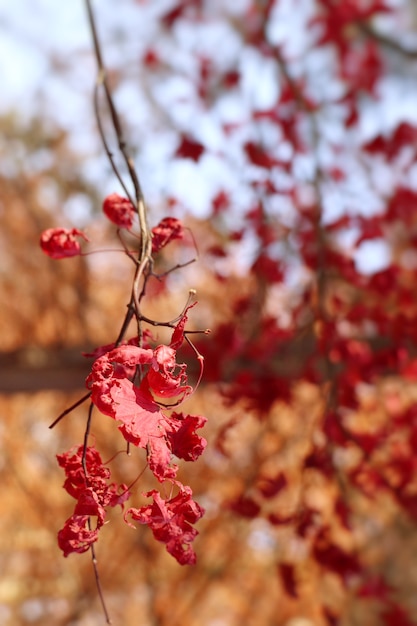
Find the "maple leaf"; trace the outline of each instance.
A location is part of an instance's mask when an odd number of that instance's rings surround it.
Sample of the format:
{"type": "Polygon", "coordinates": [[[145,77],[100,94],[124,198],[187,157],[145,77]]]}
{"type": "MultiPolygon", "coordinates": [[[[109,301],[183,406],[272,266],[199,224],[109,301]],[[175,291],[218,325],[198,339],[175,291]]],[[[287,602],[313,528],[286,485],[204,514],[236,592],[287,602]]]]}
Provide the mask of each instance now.
{"type": "Polygon", "coordinates": [[[180,144],[175,152],[175,156],[178,157],[190,159],[196,162],[198,162],[205,150],[204,145],[194,140],[190,137],[186,135],[182,135],[180,144]]]}
{"type": "Polygon", "coordinates": [[[44,231],[40,238],[40,244],[42,251],[52,259],[63,259],[63,258],[76,256],[81,254],[81,249],[79,241],[77,241],[77,237],[89,242],[89,240],[85,233],[77,229],[51,228],[44,231]]]}
{"type": "Polygon", "coordinates": [[[129,199],[121,196],[115,193],[113,193],[105,198],[103,205],[103,211],[110,221],[111,221],[119,227],[129,229],[132,227],[135,213],[135,208],[129,199]]]}
{"type": "Polygon", "coordinates": [[[167,435],[171,448],[173,454],[179,458],[189,461],[195,461],[203,452],[207,444],[206,439],[197,435],[195,431],[203,427],[207,421],[206,417],[200,416],[184,415],[180,413],[173,412],[169,417],[168,422],[172,430],[168,430],[167,435]]]}
{"type": "Polygon", "coordinates": [[[106,512],[105,507],[110,506],[122,505],[131,496],[125,484],[119,486],[114,483],[107,483],[111,473],[108,468],[104,467],[99,452],[93,447],[87,447],[84,451],[84,446],[80,445],[76,452],[70,451],[57,457],[59,465],[64,468],[67,477],[64,486],[67,492],[77,500],[73,515],[65,522],[64,527],[58,532],[58,544],[66,557],[71,553],[84,553],[98,538],[98,531],[104,524],[106,512]],[[96,529],[91,528],[91,517],[96,519],[96,529]],[[86,471],[83,466],[83,459],[85,460],[86,471]]]}
{"type": "Polygon", "coordinates": [[[163,499],[158,491],[153,490],[143,495],[153,498],[153,504],[144,506],[139,509],[130,508],[125,515],[126,522],[128,514],[139,523],[148,525],[157,540],[166,544],[166,549],[181,565],[190,564],[195,564],[196,560],[195,552],[190,544],[198,534],[198,531],[191,526],[201,518],[205,510],[192,499],[192,490],[188,487],[180,484],[180,491],[175,497],[168,500],[163,499]]]}
{"type": "Polygon", "coordinates": [[[150,394],[135,386],[127,379],[116,380],[110,385],[109,392],[112,408],[112,417],[122,424],[118,427],[125,439],[134,445],[142,448],[147,451],[149,465],[151,470],[160,482],[168,478],[173,478],[177,470],[177,466],[170,466],[171,458],[171,450],[167,438],[168,420],[162,413],[159,405],[155,402],[150,394]]]}
{"type": "MultiPolygon", "coordinates": [[[[203,449],[203,440],[192,432],[203,425],[202,418],[193,418],[189,416],[182,422],[180,417],[175,417],[170,421],[162,412],[152,393],[160,398],[185,397],[193,389],[186,382],[185,365],[178,366],[176,362],[176,351],[169,346],[160,345],[155,350],[145,349],[130,345],[124,345],[105,353],[95,361],[86,382],[91,391],[91,400],[102,413],[120,422],[119,429],[126,440],[136,446],[141,447],[147,451],[150,468],[159,481],[175,476],[178,467],[170,465],[173,445],[178,455],[184,458],[195,458],[199,455],[198,448],[203,449]],[[139,387],[130,380],[134,375],[137,365],[150,365],[139,387]],[[187,437],[190,447],[188,451],[184,448],[187,437]]],[[[176,345],[179,341],[183,331],[180,319],[176,335],[173,340],[176,345]]]]}
{"type": "Polygon", "coordinates": [[[178,239],[183,239],[184,235],[184,230],[181,221],[172,217],[166,217],[156,227],[152,228],[152,252],[157,253],[168,244],[172,241],[178,239]]]}
{"type": "Polygon", "coordinates": [[[89,519],[89,515],[74,515],[69,518],[66,521],[63,528],[58,533],[58,545],[63,552],[65,557],[72,553],[83,553],[87,551],[96,540],[97,542],[99,529],[90,529],[86,527],[89,519]]]}
{"type": "Polygon", "coordinates": [[[103,414],[114,417],[114,412],[111,399],[109,393],[114,380],[134,375],[137,365],[142,365],[151,363],[153,356],[153,350],[141,348],[133,345],[122,345],[100,356],[93,364],[91,372],[86,380],[86,385],[91,391],[91,397],[92,401],[103,414]]]}
{"type": "Polygon", "coordinates": [[[80,516],[97,517],[97,528],[99,528],[103,525],[106,513],[104,507],[100,504],[98,496],[93,489],[90,487],[82,491],[75,507],[73,515],[80,516]]]}
{"type": "Polygon", "coordinates": [[[76,450],[72,449],[65,453],[57,456],[59,466],[64,469],[66,476],[64,488],[72,497],[79,501],[84,497],[86,492],[90,490],[94,492],[98,503],[102,506],[115,506],[118,504],[122,505],[124,501],[128,499],[129,495],[126,485],[122,484],[109,483],[110,474],[110,470],[104,466],[100,454],[93,446],[88,446],[84,451],[84,446],[80,445],[76,450]],[[83,465],[83,457],[87,474],[87,479],[83,465]]]}
{"type": "Polygon", "coordinates": [[[176,362],[176,351],[169,346],[161,345],[155,349],[152,365],[145,378],[144,382],[155,395],[161,398],[171,398],[180,396],[183,400],[192,390],[192,386],[186,385],[187,377],[185,372],[186,364],[178,365],[176,362]]]}

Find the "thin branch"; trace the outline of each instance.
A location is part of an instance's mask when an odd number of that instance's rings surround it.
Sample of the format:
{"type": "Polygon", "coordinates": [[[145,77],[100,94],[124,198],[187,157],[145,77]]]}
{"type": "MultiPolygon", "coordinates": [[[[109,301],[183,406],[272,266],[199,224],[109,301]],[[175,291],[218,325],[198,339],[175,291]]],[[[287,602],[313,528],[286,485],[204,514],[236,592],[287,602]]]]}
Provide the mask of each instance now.
{"type": "Polygon", "coordinates": [[[113,154],[108,144],[100,114],[99,103],[99,89],[102,85],[103,73],[98,76],[94,91],[94,108],[97,125],[102,143],[112,168],[126,195],[134,207],[135,204],[127,187],[125,184],[123,179],[115,162],[113,154]]]}
{"type": "Polygon", "coordinates": [[[85,0],[85,3],[88,15],[88,19],[93,42],[95,55],[98,68],[98,75],[97,84],[103,86],[112,122],[118,141],[118,146],[128,169],[135,191],[135,194],[138,204],[143,203],[144,199],[139,179],[135,170],[133,162],[127,150],[118,113],[115,107],[108,81],[96,25],[95,18],[93,12],[91,0],[85,0]]]}
{"type": "MultiPolygon", "coordinates": [[[[100,601],[105,618],[107,624],[111,625],[112,623],[110,616],[108,612],[104,597],[100,579],[99,575],[97,558],[96,557],[95,548],[94,544],[91,544],[90,548],[95,579],[96,583],[96,587],[99,595],[100,601]]],[[[89,520],[89,527],[90,525],[90,518],[89,520]]]]}
{"type": "Polygon", "coordinates": [[[91,395],[91,393],[89,392],[60,414],[49,427],[51,430],[58,423],[68,414],[87,400],[91,395]]]}

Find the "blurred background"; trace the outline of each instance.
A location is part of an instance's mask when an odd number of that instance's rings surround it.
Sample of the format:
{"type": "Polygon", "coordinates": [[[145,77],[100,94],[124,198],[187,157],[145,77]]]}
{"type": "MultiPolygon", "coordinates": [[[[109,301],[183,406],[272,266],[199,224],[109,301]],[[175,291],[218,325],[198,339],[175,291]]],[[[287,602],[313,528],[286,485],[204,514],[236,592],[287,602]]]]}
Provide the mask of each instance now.
{"type": "MultiPolygon", "coordinates": [[[[384,591],[357,596],[358,583],[346,584],[330,571],[324,577],[316,561],[308,556],[303,538],[286,525],[268,523],[268,515],[292,510],[301,490],[307,490],[313,506],[330,525],[337,496],[335,487],[315,472],[302,479],[305,458],[314,440],[314,425],[323,407],[319,387],[305,381],[294,388],[290,402],[267,385],[259,390],[266,400],[261,412],[232,393],[224,403],[226,383],[253,358],[238,342],[255,340],[252,331],[273,315],[284,324],[290,307],[301,306],[301,286],[309,280],[295,253],[286,282],[278,289],[276,275],[264,284],[258,271],[262,238],[243,226],[265,179],[242,159],[242,148],[261,133],[274,144],[276,137],[257,127],[250,111],[270,109],[279,95],[274,67],[257,52],[254,37],[263,2],[213,0],[204,4],[204,20],[196,14],[199,3],[164,0],[96,1],[97,23],[112,88],[150,209],[151,226],[169,214],[181,218],[191,228],[198,247],[199,261],[180,270],[148,295],[147,314],[158,319],[174,318],[186,303],[189,288],[196,288],[199,306],[192,311],[192,327],[214,329],[218,344],[200,344],[206,359],[207,376],[184,410],[207,416],[208,451],[195,463],[181,465],[180,479],[191,485],[197,501],[206,509],[195,545],[199,563],[193,567],[179,567],[146,528],[128,529],[118,511],[111,511],[97,549],[101,580],[112,623],[122,626],[322,626],[326,624],[409,626],[401,611],[382,618],[376,607],[384,591]],[[235,503],[259,478],[260,467],[272,476],[284,469],[289,488],[264,500],[260,516],[235,503]],[[279,563],[295,563],[297,593],[283,570],[279,563]],[[234,336],[238,300],[242,303],[243,334],[234,336]],[[174,16],[177,9],[190,19],[182,21],[174,16]],[[199,147],[183,144],[191,135],[199,147]],[[322,612],[329,599],[331,610],[322,612]]],[[[89,554],[62,557],[55,536],[73,509],[54,456],[83,441],[87,408],[81,405],[51,431],[47,426],[85,393],[84,381],[92,362],[80,354],[115,340],[129,300],[132,276],[131,262],[121,252],[113,227],[101,214],[102,199],[119,188],[99,141],[92,99],[96,68],[84,2],[59,3],[48,0],[21,0],[0,4],[0,65],[3,74],[0,108],[0,472],[3,505],[0,515],[0,625],[93,626],[104,623],[89,554]],[[37,247],[41,231],[56,226],[83,228],[90,238],[89,256],[52,262],[37,247]]],[[[414,524],[389,497],[367,499],[357,495],[353,531],[335,530],[344,550],[359,546],[376,581],[382,573],[399,592],[396,597],[417,617],[417,539],[414,524]]],[[[281,0],[269,35],[285,47],[296,75],[312,81],[311,91],[331,100],[331,53],[309,54],[313,34],[307,25],[321,3],[304,0],[293,4],[281,0]]],[[[417,124],[417,65],[412,56],[405,59],[389,46],[384,51],[387,71],[380,101],[361,103],[361,139],[370,140],[404,120],[417,124]]],[[[342,144],[347,149],[338,156],[347,178],[327,186],[323,210],[329,224],[344,214],[347,204],[366,205],[371,213],[380,207],[380,197],[372,195],[375,180],[365,180],[359,172],[355,138],[331,107],[323,108],[317,122],[324,144],[342,144]]],[[[358,421],[382,425],[417,402],[415,386],[394,373],[363,389],[358,421]]],[[[400,232],[352,254],[357,268],[368,274],[385,270],[396,253],[403,254],[406,245],[400,232]]],[[[403,0],[395,3],[395,16],[376,23],[384,32],[403,31],[402,41],[414,46],[417,23],[416,3],[403,0]]],[[[283,194],[271,210],[288,245],[275,250],[275,259],[296,248],[289,232],[298,225],[291,194],[283,194]]],[[[124,449],[111,420],[97,415],[93,421],[94,436],[105,459],[124,449]]],[[[287,345],[286,362],[276,368],[296,370],[313,348],[309,333],[287,345]]],[[[115,479],[128,484],[145,462],[137,449],[129,458],[119,454],[114,469],[115,479]]],[[[301,187],[311,179],[311,156],[283,153],[276,158],[293,159],[301,187]]],[[[194,255],[193,246],[183,249],[175,243],[173,255],[179,263],[194,255]]],[[[318,150],[325,168],[335,163],[326,145],[318,150]]],[[[379,179],[383,195],[390,185],[386,170],[379,179]]],[[[145,477],[137,488],[140,493],[153,487],[145,477]]],[[[283,189],[288,185],[289,172],[278,180],[283,189]]]]}

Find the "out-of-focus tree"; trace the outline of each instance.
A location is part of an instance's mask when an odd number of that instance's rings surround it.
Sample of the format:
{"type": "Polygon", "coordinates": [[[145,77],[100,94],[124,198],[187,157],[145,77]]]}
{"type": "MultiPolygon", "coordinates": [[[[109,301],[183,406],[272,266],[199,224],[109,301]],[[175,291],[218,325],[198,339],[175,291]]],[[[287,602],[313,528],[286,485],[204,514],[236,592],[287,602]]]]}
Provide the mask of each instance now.
{"type": "MultiPolygon", "coordinates": [[[[311,624],[409,625],[417,618],[415,602],[416,436],[416,207],[415,174],[417,129],[411,108],[416,98],[414,33],[407,28],[412,5],[379,1],[344,0],[212,2],[126,2],[140,25],[141,37],[134,40],[130,23],[118,37],[127,56],[110,67],[115,100],[122,110],[130,144],[140,149],[137,160],[149,201],[152,226],[162,217],[198,208],[201,219],[189,218],[200,254],[200,262],[166,281],[179,294],[191,280],[201,299],[193,323],[214,329],[198,346],[205,357],[205,384],[190,403],[191,410],[209,416],[207,452],[195,465],[181,467],[181,479],[192,484],[195,495],[208,512],[199,524],[198,563],[190,571],[172,563],[148,532],[122,530],[119,517],[113,514],[99,546],[102,583],[115,624],[287,624],[291,618],[303,617],[311,624]]],[[[40,257],[35,245],[42,229],[62,223],[76,228],[104,198],[83,176],[83,165],[68,144],[68,135],[39,121],[24,129],[11,117],[4,122],[5,134],[12,137],[16,160],[2,176],[2,307],[5,311],[4,349],[89,347],[114,340],[115,327],[127,304],[129,259],[115,252],[56,262],[40,257]]],[[[45,392],[2,399],[4,420],[2,474],[7,486],[3,539],[4,585],[0,587],[4,623],[91,624],[100,620],[88,558],[58,560],[53,535],[69,512],[59,487],[62,478],[54,468],[54,454],[80,439],[83,416],[78,410],[49,435],[46,425],[80,394],[66,398],[45,392]]],[[[169,319],[179,300],[161,285],[148,309],[169,319]]],[[[97,421],[96,438],[108,459],[121,449],[105,420],[97,421]]],[[[88,227],[92,246],[109,247],[109,230],[99,218],[88,227]]],[[[119,483],[135,477],[129,463],[118,457],[114,472],[119,483]]],[[[145,479],[137,490],[153,488],[145,479]]]]}

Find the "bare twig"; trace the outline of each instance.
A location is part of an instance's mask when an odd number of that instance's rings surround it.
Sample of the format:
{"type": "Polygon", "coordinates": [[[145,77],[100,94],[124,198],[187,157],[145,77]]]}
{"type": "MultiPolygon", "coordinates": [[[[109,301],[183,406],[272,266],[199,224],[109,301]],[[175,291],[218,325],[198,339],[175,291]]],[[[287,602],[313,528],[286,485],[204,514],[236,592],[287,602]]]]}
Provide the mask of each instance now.
{"type": "Polygon", "coordinates": [[[61,413],[53,422],[49,427],[51,430],[58,423],[67,415],[83,403],[90,397],[91,393],[90,392],[86,394],[83,397],[78,400],[68,408],[61,413]]]}

